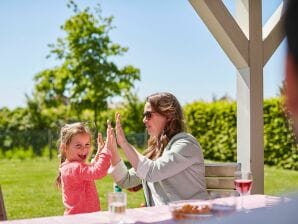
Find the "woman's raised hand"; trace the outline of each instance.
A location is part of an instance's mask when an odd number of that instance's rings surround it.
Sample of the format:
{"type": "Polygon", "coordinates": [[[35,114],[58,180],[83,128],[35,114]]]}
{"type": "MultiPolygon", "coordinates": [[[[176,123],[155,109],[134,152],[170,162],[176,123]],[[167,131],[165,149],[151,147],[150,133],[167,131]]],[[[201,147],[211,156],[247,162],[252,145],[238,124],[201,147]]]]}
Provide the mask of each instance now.
{"type": "Polygon", "coordinates": [[[121,124],[121,115],[118,113],[116,113],[116,134],[117,142],[119,145],[119,146],[123,148],[124,145],[128,143],[123,130],[121,124]]]}
{"type": "Polygon", "coordinates": [[[138,163],[139,162],[142,155],[138,153],[136,149],[131,145],[128,142],[126,138],[123,130],[121,126],[121,118],[119,113],[116,113],[116,132],[117,142],[119,146],[123,149],[126,156],[129,161],[134,168],[137,169],[138,163]]]}
{"type": "Polygon", "coordinates": [[[107,122],[108,128],[107,134],[109,135],[109,143],[107,147],[109,147],[110,148],[112,157],[111,158],[111,162],[112,166],[114,166],[119,163],[120,159],[121,161],[120,155],[118,151],[116,138],[115,134],[114,129],[113,129],[110,121],[107,122]]]}
{"type": "Polygon", "coordinates": [[[116,150],[117,152],[117,146],[116,137],[110,121],[108,119],[107,124],[108,128],[107,131],[108,141],[109,141],[107,146],[110,150],[115,152],[116,150]]]}

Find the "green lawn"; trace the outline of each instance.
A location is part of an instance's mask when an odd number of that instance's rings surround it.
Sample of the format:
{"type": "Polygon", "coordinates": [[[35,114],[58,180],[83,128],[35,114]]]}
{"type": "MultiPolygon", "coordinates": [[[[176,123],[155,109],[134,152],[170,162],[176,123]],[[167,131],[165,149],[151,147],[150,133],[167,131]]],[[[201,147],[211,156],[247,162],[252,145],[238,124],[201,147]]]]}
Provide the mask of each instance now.
{"type": "MultiPolygon", "coordinates": [[[[58,170],[58,160],[49,160],[44,158],[42,159],[19,161],[0,160],[0,183],[2,188],[8,219],[16,219],[36,217],[47,216],[62,215],[64,210],[61,197],[61,192],[55,187],[54,183],[58,170]]],[[[97,187],[101,203],[102,210],[107,210],[107,193],[113,191],[113,181],[109,175],[96,182],[97,187]]],[[[131,208],[140,206],[144,199],[142,191],[137,192],[127,192],[128,202],[128,207],[131,208]]]]}
{"type": "MultiPolygon", "coordinates": [[[[46,216],[61,215],[63,214],[63,208],[60,191],[55,188],[54,181],[57,175],[58,165],[58,160],[41,159],[18,161],[0,160],[0,182],[3,192],[8,219],[16,219],[36,217],[46,216]]],[[[266,167],[265,168],[265,194],[277,195],[298,189],[298,172],[266,167]]],[[[113,182],[110,176],[109,176],[97,181],[97,186],[101,202],[102,210],[107,210],[107,202],[106,198],[107,192],[113,191],[113,182]]],[[[143,197],[142,190],[136,193],[128,192],[128,208],[138,207],[143,201],[143,197]]]]}
{"type": "Polygon", "coordinates": [[[296,191],[297,193],[298,189],[298,171],[289,170],[274,168],[276,167],[269,167],[265,166],[265,173],[264,177],[265,181],[265,194],[272,195],[280,195],[285,194],[296,191]]]}

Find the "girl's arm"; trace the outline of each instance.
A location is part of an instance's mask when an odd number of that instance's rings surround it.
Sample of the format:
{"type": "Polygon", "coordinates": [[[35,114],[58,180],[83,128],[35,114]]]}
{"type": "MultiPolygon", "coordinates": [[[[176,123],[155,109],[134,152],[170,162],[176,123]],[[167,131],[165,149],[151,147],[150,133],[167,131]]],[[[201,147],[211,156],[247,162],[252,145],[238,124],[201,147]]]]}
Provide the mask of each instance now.
{"type": "Polygon", "coordinates": [[[98,146],[98,150],[95,157],[93,162],[91,165],[85,166],[80,170],[81,174],[85,174],[83,176],[84,179],[98,179],[105,176],[107,173],[111,163],[110,161],[111,157],[111,149],[113,145],[114,140],[115,141],[113,133],[113,128],[112,130],[111,125],[108,124],[107,133],[107,138],[105,144],[100,133],[98,135],[98,140],[97,138],[98,146]]]}

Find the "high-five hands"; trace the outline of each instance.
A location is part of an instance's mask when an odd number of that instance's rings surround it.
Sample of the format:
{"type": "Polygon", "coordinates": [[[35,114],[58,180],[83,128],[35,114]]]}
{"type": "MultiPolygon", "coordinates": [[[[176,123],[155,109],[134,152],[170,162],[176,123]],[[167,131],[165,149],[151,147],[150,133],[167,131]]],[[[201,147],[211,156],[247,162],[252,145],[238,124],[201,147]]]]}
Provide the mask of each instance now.
{"type": "Polygon", "coordinates": [[[124,145],[128,143],[123,130],[121,124],[121,115],[118,113],[116,113],[116,136],[118,145],[123,148],[124,145]]]}
{"type": "Polygon", "coordinates": [[[114,129],[113,129],[110,121],[109,120],[107,121],[108,131],[107,131],[109,135],[109,141],[110,141],[108,146],[111,151],[114,152],[112,151],[117,151],[117,143],[115,134],[114,129]]]}
{"type": "MultiPolygon", "coordinates": [[[[124,152],[126,157],[132,166],[133,168],[137,169],[138,164],[142,156],[132,145],[130,145],[126,138],[123,130],[121,124],[121,117],[119,113],[116,113],[116,137],[118,145],[122,148],[124,152]]],[[[112,156],[112,164],[115,164],[117,159],[118,159],[120,160],[120,156],[117,158],[113,155],[112,156]]],[[[119,153],[115,153],[115,155],[118,154],[119,156],[119,153]]]]}
{"type": "Polygon", "coordinates": [[[106,142],[104,141],[101,133],[100,132],[98,133],[97,142],[98,147],[97,150],[96,154],[93,161],[97,161],[99,157],[101,151],[105,148],[107,148],[107,150],[111,150],[114,147],[115,143],[117,148],[117,144],[115,138],[114,132],[110,122],[108,119],[107,124],[108,124],[107,131],[107,135],[106,142]]]}
{"type": "Polygon", "coordinates": [[[102,135],[99,131],[97,139],[97,143],[98,147],[97,146],[97,151],[94,157],[91,161],[92,162],[97,161],[99,157],[99,155],[103,148],[105,147],[105,143],[103,139],[102,135]]]}

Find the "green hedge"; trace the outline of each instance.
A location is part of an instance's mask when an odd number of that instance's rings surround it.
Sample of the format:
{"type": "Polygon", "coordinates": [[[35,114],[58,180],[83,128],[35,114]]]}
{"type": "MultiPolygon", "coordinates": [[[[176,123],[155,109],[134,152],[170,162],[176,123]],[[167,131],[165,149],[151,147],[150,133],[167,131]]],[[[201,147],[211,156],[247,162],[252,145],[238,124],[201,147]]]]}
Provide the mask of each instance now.
{"type": "Polygon", "coordinates": [[[264,155],[264,160],[265,164],[272,165],[276,165],[283,168],[292,169],[298,170],[298,150],[295,137],[293,133],[292,127],[284,112],[280,98],[272,98],[264,102],[264,142],[265,146],[264,155]]]}
{"type": "MultiPolygon", "coordinates": [[[[236,127],[236,103],[227,101],[218,101],[210,103],[198,101],[184,106],[184,111],[189,131],[197,138],[203,149],[205,159],[220,161],[236,161],[237,136],[236,127]]],[[[285,168],[298,170],[298,148],[288,120],[283,112],[281,100],[280,98],[272,98],[264,101],[264,160],[266,165],[272,165],[285,168]]]]}
{"type": "MultiPolygon", "coordinates": [[[[198,101],[184,106],[184,110],[189,130],[198,140],[202,146],[205,158],[218,161],[236,161],[236,149],[237,145],[236,126],[236,103],[227,101],[218,101],[210,103],[198,101]]],[[[30,126],[30,119],[26,117],[26,109],[19,109],[12,111],[5,109],[0,109],[0,142],[0,158],[21,158],[45,155],[46,152],[51,157],[56,155],[56,151],[48,150],[48,148],[56,148],[57,135],[60,128],[58,124],[53,128],[48,127],[30,126]]],[[[287,118],[283,112],[281,98],[273,98],[264,101],[264,157],[265,164],[272,165],[285,168],[298,170],[298,154],[297,145],[287,118]]],[[[98,130],[105,134],[106,126],[106,120],[110,119],[113,123],[116,110],[122,114],[122,124],[129,140],[138,147],[143,148],[147,139],[142,121],[143,103],[139,102],[135,98],[131,98],[129,101],[117,108],[101,113],[100,117],[98,130]]]]}

